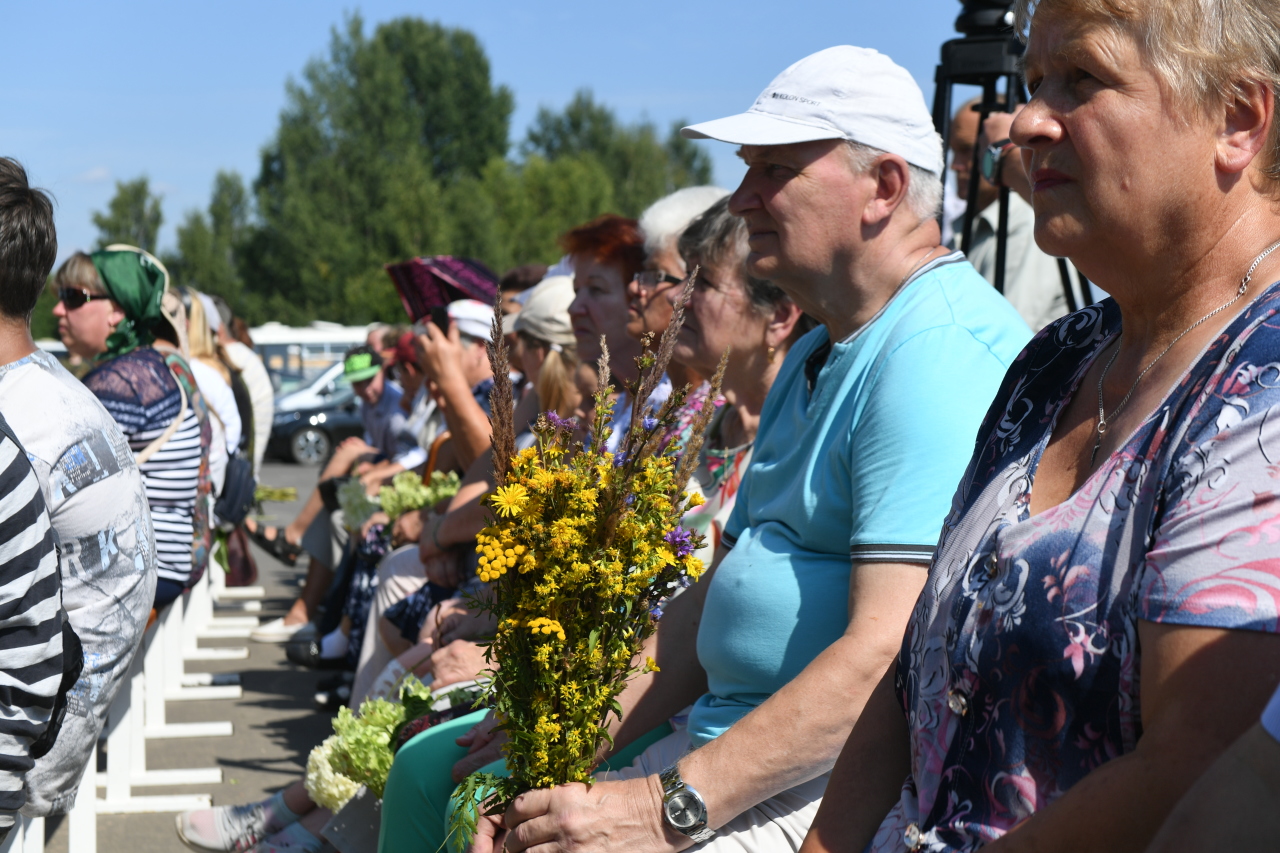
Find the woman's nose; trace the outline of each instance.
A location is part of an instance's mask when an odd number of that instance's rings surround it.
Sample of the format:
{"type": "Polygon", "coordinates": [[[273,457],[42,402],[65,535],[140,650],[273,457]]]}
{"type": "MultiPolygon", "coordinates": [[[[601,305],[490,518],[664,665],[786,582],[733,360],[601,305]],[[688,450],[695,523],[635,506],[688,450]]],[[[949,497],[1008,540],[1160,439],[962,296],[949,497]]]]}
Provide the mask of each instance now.
{"type": "Polygon", "coordinates": [[[1062,124],[1044,100],[1034,99],[1018,112],[1010,128],[1010,140],[1024,149],[1032,149],[1046,145],[1052,144],[1060,139],[1063,133],[1062,124]]]}

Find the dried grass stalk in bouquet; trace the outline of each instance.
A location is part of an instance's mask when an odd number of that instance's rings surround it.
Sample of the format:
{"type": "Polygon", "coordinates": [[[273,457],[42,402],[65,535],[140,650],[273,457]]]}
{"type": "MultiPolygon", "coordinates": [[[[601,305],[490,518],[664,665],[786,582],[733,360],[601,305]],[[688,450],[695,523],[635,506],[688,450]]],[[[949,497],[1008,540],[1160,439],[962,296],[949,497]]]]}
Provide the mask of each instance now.
{"type": "MultiPolygon", "coordinates": [[[[587,446],[573,440],[575,424],[547,411],[536,420],[536,445],[516,453],[505,347],[498,343],[489,348],[495,379],[492,414],[496,492],[489,498],[493,521],[478,537],[479,578],[493,588],[493,599],[474,602],[495,615],[499,626],[486,654],[495,670],[488,697],[509,740],[505,748],[509,778],[475,774],[463,783],[462,801],[487,800],[489,812],[500,812],[523,791],[572,782],[589,782],[602,746],[608,742],[608,715],[622,716],[617,698],[630,676],[654,667],[652,660],[639,660],[643,642],[656,629],[655,609],[677,589],[697,579],[705,569],[695,555],[703,537],[679,526],[684,511],[702,501],[683,492],[690,468],[680,463],[678,449],[666,440],[691,389],[676,389],[656,413],[644,406],[666,369],[696,272],[687,279],[677,313],[654,353],[648,346],[638,360],[639,380],[625,389],[632,395],[634,414],[614,453],[605,448],[614,403],[606,359],[602,357],[591,440],[587,446]]],[[[719,389],[723,366],[685,445],[695,458],[719,389]]],[[[467,842],[475,830],[474,812],[458,808],[450,832],[467,842]]]]}

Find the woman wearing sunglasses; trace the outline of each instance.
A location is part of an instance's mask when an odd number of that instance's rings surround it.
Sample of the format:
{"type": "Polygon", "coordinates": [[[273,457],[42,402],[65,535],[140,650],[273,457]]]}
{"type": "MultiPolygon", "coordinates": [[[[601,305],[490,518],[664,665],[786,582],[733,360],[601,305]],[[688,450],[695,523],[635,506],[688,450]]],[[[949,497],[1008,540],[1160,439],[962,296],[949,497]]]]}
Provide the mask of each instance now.
{"type": "Polygon", "coordinates": [[[152,255],[130,246],[112,246],[92,254],[74,253],[54,275],[60,301],[53,307],[61,339],[71,353],[95,365],[83,381],[117,422],[138,460],[155,531],[158,581],[155,596],[156,609],[164,607],[181,594],[194,572],[202,572],[208,549],[207,503],[197,497],[209,494],[209,450],[212,436],[204,401],[195,385],[190,366],[178,348],[187,327],[180,303],[168,291],[168,272],[152,255]]]}
{"type": "Polygon", "coordinates": [[[78,253],[60,267],[55,279],[59,300],[52,311],[58,322],[58,334],[70,354],[77,359],[91,364],[102,353],[106,351],[106,341],[125,316],[119,305],[105,292],[88,256],[78,253]]]}

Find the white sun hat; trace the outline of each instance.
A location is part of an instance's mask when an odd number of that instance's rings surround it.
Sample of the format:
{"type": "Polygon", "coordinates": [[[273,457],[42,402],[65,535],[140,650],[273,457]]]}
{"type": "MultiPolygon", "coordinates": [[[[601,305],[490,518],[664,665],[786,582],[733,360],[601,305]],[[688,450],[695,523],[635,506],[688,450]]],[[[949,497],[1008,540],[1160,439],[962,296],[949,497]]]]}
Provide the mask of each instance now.
{"type": "Polygon", "coordinates": [[[901,156],[909,163],[940,176],[945,168],[942,144],[919,86],[908,72],[888,57],[872,49],[843,45],[822,50],[793,64],[772,80],[747,112],[682,128],[685,138],[708,138],[739,145],[782,145],[829,139],[846,139],[901,156]]]}

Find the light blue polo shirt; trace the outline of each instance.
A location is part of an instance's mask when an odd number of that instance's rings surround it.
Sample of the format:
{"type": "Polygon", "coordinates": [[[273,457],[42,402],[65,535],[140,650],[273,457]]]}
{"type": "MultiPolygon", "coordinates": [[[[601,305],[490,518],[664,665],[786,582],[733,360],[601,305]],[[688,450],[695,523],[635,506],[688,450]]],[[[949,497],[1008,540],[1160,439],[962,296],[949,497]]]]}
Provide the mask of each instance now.
{"type": "Polygon", "coordinates": [[[1023,320],[958,252],[925,265],[874,318],[847,339],[829,346],[827,330],[821,327],[802,338],[789,352],[763,407],[751,462],[723,536],[731,548],[710,583],[696,649],[708,676],[709,692],[698,700],[688,720],[694,746],[712,740],[792,679],[846,630],[851,561],[929,563],[955,490],[973,452],[977,431],[1007,369],[1032,335],[1023,320]]]}

